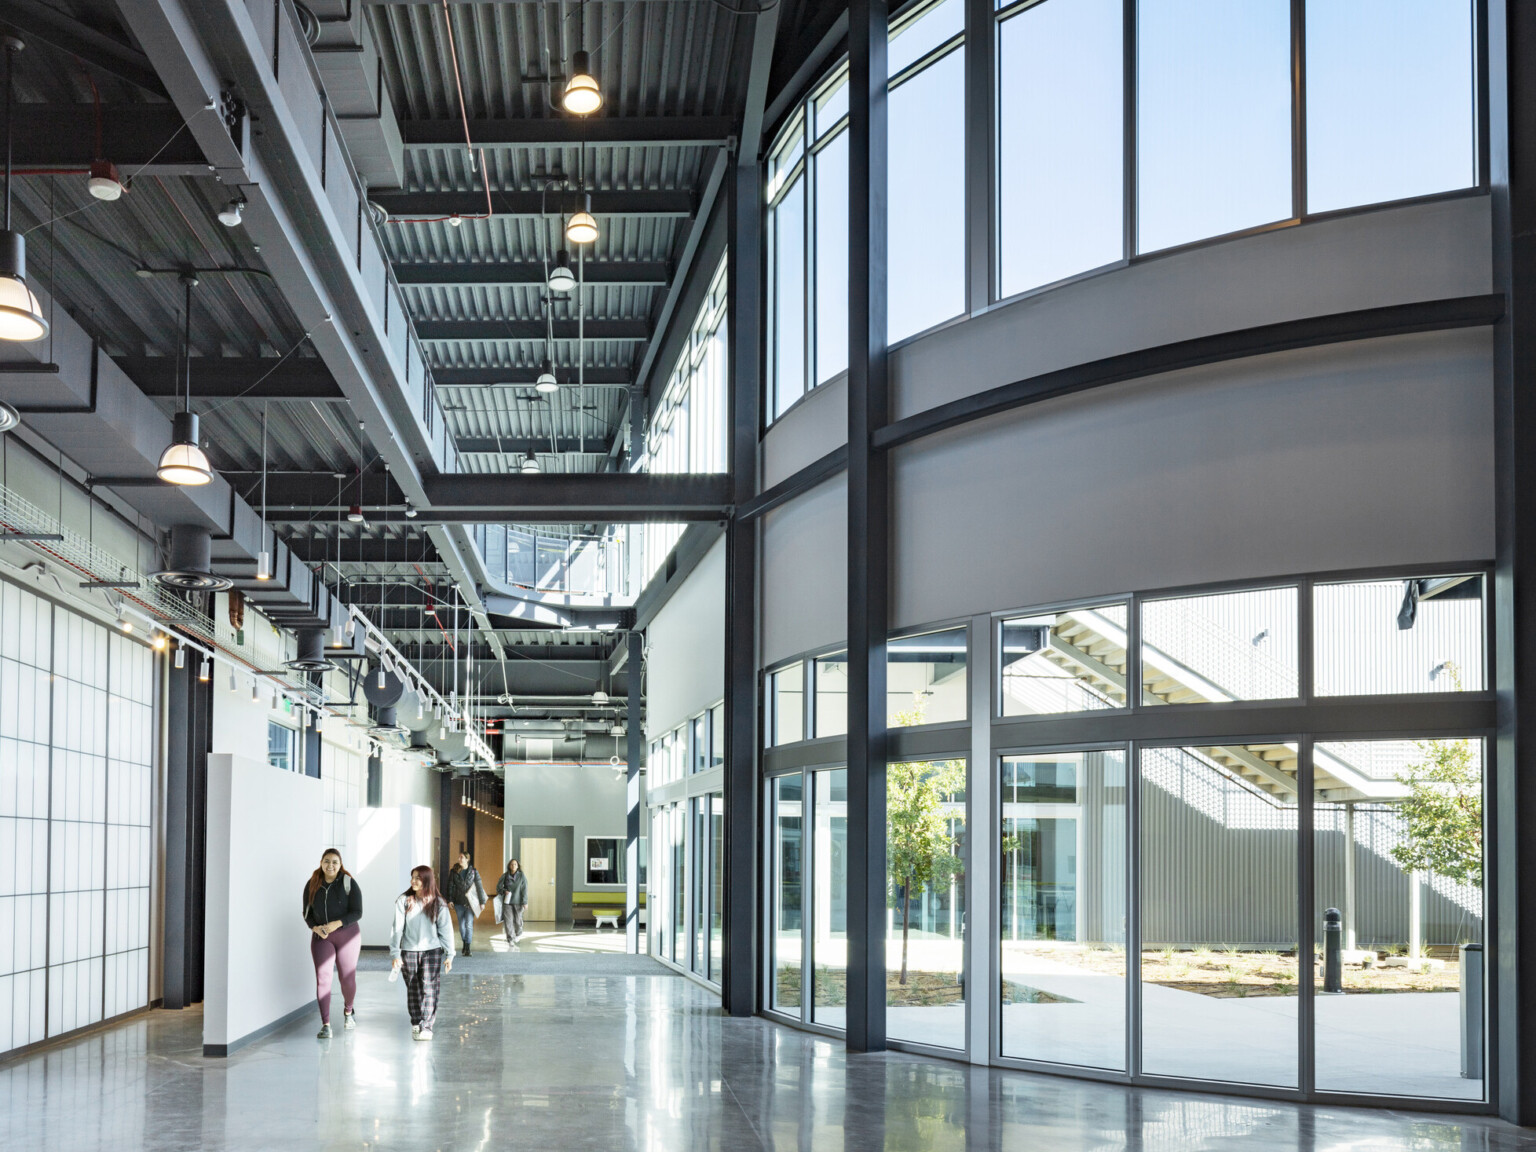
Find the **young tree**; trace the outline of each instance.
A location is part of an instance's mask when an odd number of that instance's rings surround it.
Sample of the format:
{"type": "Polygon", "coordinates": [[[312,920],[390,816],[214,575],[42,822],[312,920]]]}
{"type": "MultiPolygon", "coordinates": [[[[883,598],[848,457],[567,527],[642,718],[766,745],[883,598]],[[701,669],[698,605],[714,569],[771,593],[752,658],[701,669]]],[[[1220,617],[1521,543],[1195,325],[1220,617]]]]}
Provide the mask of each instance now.
{"type": "Polygon", "coordinates": [[[1405,840],[1389,849],[1393,860],[1406,872],[1422,871],[1481,888],[1483,873],[1482,830],[1482,779],[1472,740],[1430,740],[1417,743],[1422,756],[1397,777],[1411,792],[1398,805],[1406,824],[1405,840]]]}
{"type": "MultiPolygon", "coordinates": [[[[949,820],[942,807],[945,798],[964,787],[964,772],[959,762],[906,762],[889,764],[887,775],[887,858],[890,883],[900,890],[902,909],[902,961],[899,984],[907,984],[910,905],[913,895],[946,887],[961,867],[950,832],[949,820]]],[[[921,704],[911,712],[897,713],[899,727],[922,723],[921,704]]]]}

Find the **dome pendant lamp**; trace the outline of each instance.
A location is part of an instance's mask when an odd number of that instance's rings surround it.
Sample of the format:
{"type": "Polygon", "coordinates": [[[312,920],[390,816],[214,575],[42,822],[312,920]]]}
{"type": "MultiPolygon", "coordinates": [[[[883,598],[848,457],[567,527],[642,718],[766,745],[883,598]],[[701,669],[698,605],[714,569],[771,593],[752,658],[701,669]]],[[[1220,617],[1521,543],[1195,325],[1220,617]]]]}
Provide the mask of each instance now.
{"type": "Polygon", "coordinates": [[[542,394],[551,394],[559,391],[559,384],[555,375],[550,360],[545,360],[542,364],[535,385],[536,391],[542,394]]]}
{"type": "Polygon", "coordinates": [[[563,106],[567,112],[581,116],[590,115],[601,107],[603,99],[599,84],[592,71],[589,52],[578,51],[573,54],[572,71],[564,89],[563,106]]]}
{"type": "Polygon", "coordinates": [[[6,118],[6,144],[4,210],[4,229],[0,233],[0,340],[20,342],[35,341],[47,335],[50,327],[42,314],[40,302],[26,284],[25,249],[24,236],[11,230],[11,177],[13,82],[12,77],[14,55],[25,47],[20,39],[8,36],[2,41],[5,50],[6,118]]]}
{"type": "Polygon", "coordinates": [[[572,291],[576,284],[576,278],[571,265],[570,255],[567,249],[561,249],[557,253],[554,265],[550,269],[546,285],[550,291],[563,294],[572,291]]]}
{"type": "Polygon", "coordinates": [[[566,227],[566,239],[573,244],[588,244],[597,241],[599,233],[597,223],[591,212],[591,193],[583,193],[582,207],[568,221],[566,227]]]}
{"type": "Polygon", "coordinates": [[[181,277],[185,288],[185,303],[183,357],[186,362],[185,387],[182,410],[173,417],[172,443],[161,455],[156,474],[163,482],[184,486],[199,486],[211,483],[213,470],[199,443],[199,419],[190,409],[190,314],[193,288],[197,283],[196,278],[189,274],[181,277]]]}

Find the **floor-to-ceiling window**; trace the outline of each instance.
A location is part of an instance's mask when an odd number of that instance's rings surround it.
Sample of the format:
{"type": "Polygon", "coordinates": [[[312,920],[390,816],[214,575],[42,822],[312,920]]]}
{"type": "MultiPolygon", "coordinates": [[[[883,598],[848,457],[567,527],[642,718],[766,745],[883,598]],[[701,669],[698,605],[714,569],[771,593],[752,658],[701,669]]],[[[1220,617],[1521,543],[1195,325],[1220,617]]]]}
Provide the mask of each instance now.
{"type": "Polygon", "coordinates": [[[0,1050],[14,1049],[142,1007],[148,1003],[152,801],[155,746],[153,657],[146,645],[5,582],[0,588],[0,941],[0,1050]]]}

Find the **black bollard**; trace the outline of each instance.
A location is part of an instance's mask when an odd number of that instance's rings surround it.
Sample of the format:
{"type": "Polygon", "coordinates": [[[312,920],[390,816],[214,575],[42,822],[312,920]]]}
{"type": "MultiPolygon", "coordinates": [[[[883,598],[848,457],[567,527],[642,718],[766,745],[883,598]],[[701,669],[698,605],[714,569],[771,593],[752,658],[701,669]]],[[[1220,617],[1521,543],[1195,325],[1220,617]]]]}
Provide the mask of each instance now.
{"type": "Polygon", "coordinates": [[[1328,908],[1324,915],[1324,994],[1342,994],[1342,916],[1337,908],[1328,908]]]}

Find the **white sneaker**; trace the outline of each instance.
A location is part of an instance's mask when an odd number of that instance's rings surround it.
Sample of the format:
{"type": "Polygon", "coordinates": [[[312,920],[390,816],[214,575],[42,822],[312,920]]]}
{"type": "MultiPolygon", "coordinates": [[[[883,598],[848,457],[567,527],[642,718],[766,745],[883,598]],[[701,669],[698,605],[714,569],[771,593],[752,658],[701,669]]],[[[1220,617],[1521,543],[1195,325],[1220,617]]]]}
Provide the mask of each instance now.
{"type": "Polygon", "coordinates": [[[356,1028],[355,1012],[349,1012],[344,1013],[344,1021],[343,1028],[349,1030],[356,1028]]]}
{"type": "Polygon", "coordinates": [[[432,1030],[423,1028],[416,1032],[415,1039],[419,1041],[431,1041],[433,1038],[432,1030]]]}
{"type": "Polygon", "coordinates": [[[413,1024],[411,1029],[413,1038],[419,1037],[421,1030],[421,1026],[418,1024],[413,1024]]]}
{"type": "Polygon", "coordinates": [[[326,1039],[332,1038],[333,1034],[332,1028],[329,1023],[325,1023],[321,1027],[317,1034],[317,1038],[326,1039]]]}

